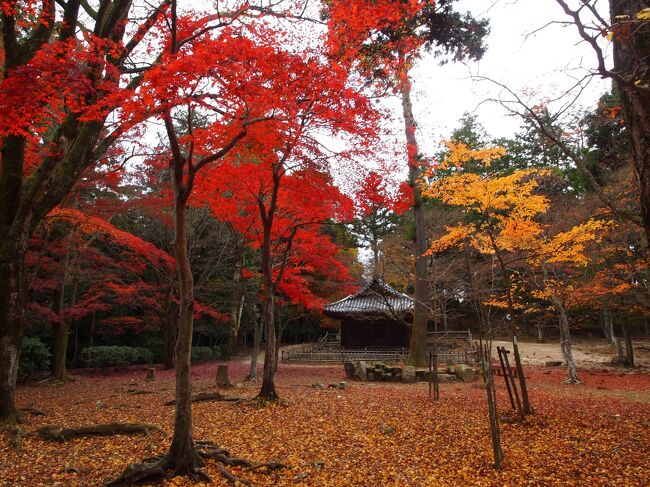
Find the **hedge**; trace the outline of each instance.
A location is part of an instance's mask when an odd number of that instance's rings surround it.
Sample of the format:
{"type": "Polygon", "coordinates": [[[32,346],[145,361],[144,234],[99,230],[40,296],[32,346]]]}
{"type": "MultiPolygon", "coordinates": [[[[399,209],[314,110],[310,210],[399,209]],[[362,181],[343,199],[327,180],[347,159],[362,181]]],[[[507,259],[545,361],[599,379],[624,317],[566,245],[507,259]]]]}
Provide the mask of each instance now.
{"type": "Polygon", "coordinates": [[[148,364],[153,363],[153,354],[149,349],[141,347],[115,346],[96,346],[86,348],[81,351],[80,356],[81,362],[87,367],[95,368],[113,366],[124,366],[136,364],[148,364]]]}

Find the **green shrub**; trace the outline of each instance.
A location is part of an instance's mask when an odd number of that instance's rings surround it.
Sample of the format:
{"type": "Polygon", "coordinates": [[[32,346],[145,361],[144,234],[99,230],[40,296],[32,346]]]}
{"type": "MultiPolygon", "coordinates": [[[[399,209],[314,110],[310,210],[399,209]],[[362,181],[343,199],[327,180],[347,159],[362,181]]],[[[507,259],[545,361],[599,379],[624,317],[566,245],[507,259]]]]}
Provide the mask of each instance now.
{"type": "Polygon", "coordinates": [[[152,364],[154,361],[154,353],[147,348],[143,347],[136,347],[134,350],[135,355],[134,358],[134,363],[139,364],[152,364]]]}
{"type": "Polygon", "coordinates": [[[29,337],[23,337],[21,344],[21,351],[18,372],[19,377],[24,378],[36,372],[49,370],[51,363],[51,354],[47,346],[37,338],[29,337]]]}
{"type": "Polygon", "coordinates": [[[218,355],[213,352],[212,348],[203,346],[196,346],[191,348],[191,363],[202,363],[210,361],[212,359],[217,357],[218,355]]]}
{"type": "Polygon", "coordinates": [[[153,363],[162,363],[163,361],[164,350],[163,345],[163,340],[161,336],[152,336],[145,340],[143,344],[144,348],[150,350],[153,354],[153,363]]]}
{"type": "Polygon", "coordinates": [[[95,368],[113,366],[125,366],[135,364],[148,364],[153,362],[153,352],[146,348],[140,347],[116,346],[97,346],[83,349],[80,354],[80,359],[85,366],[95,368]]]}

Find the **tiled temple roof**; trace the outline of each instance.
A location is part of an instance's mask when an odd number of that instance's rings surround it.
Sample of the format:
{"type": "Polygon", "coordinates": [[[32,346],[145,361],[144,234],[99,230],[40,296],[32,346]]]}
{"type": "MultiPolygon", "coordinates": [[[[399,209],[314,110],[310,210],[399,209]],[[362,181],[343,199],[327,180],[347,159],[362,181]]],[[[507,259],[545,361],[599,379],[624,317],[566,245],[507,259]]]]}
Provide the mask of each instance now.
{"type": "Polygon", "coordinates": [[[382,315],[387,316],[400,315],[413,310],[414,302],[408,295],[398,292],[379,278],[373,278],[362,287],[358,292],[340,300],[326,305],[324,309],[324,314],[335,319],[344,316],[382,315]]]}

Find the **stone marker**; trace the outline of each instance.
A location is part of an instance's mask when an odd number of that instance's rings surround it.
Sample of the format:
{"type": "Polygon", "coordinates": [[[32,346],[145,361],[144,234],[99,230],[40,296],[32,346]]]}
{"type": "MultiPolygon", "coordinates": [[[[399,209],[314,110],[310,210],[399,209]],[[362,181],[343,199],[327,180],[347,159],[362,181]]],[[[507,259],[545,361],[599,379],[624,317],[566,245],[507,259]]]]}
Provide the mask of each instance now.
{"type": "Polygon", "coordinates": [[[148,381],[154,381],[156,380],[155,373],[155,368],[153,367],[149,367],[151,368],[147,368],[147,372],[146,379],[148,381]]]}

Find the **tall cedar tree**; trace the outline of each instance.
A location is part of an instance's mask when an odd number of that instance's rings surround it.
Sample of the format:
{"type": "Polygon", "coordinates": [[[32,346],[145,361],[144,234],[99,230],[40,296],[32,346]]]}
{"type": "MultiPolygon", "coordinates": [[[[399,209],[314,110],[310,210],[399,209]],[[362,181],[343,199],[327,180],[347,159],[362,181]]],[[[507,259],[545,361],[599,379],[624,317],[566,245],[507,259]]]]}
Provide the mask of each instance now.
{"type": "Polygon", "coordinates": [[[416,182],[421,174],[421,155],[418,149],[416,134],[417,127],[413,112],[411,96],[412,88],[409,71],[418,56],[421,46],[433,50],[435,55],[442,57],[442,62],[481,58],[486,49],[482,41],[488,32],[488,21],[475,19],[468,13],[463,15],[453,10],[454,0],[443,0],[435,2],[427,0],[366,0],[342,1],[336,0],[331,2],[327,11],[331,30],[330,47],[333,53],[356,65],[364,75],[394,90],[401,96],[410,183],[413,187],[414,249],[415,263],[414,318],[408,363],[413,365],[426,366],[426,337],[428,318],[428,285],[426,260],[423,256],[427,248],[423,201],[420,189],[416,182]]]}

